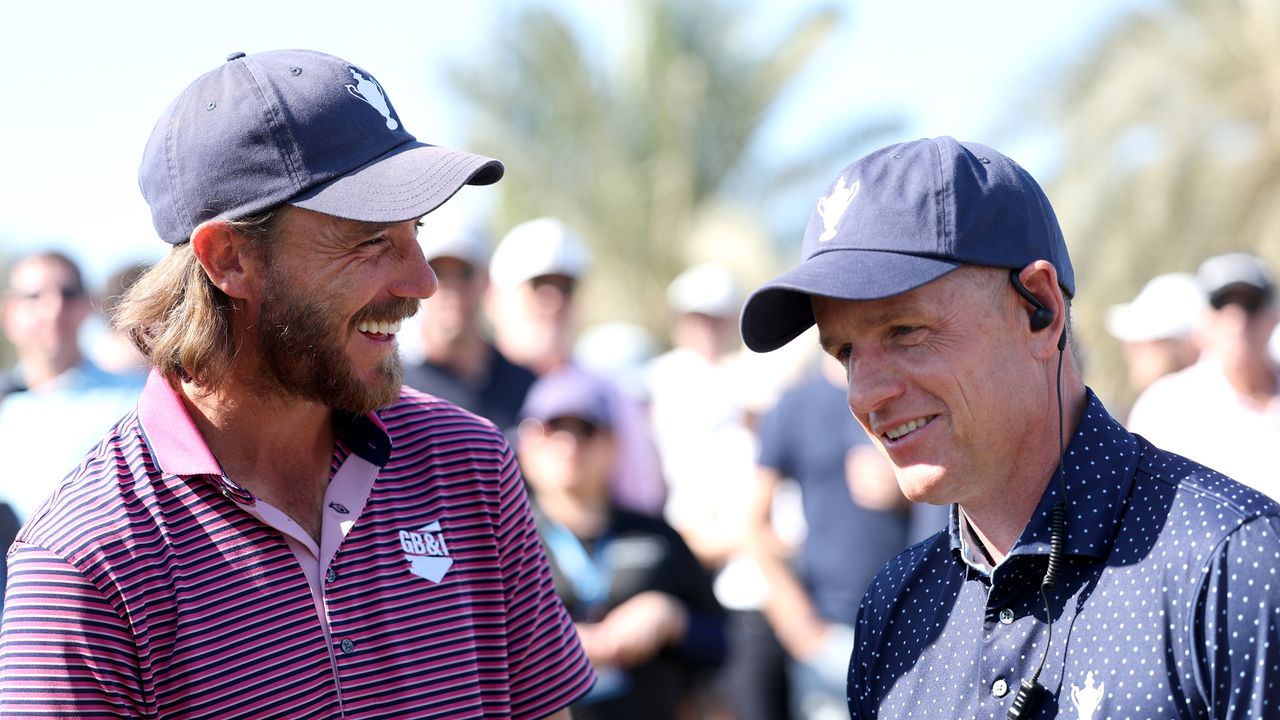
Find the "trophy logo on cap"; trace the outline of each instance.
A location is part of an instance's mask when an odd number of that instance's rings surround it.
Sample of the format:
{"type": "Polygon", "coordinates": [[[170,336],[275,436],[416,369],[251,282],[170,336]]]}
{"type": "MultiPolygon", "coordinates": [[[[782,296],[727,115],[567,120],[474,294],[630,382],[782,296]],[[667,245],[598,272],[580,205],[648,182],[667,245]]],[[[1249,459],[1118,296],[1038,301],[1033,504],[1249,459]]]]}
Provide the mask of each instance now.
{"type": "Polygon", "coordinates": [[[836,184],[829,194],[819,199],[817,205],[817,210],[822,218],[824,230],[818,238],[819,243],[831,240],[836,234],[838,224],[853,198],[857,195],[860,189],[860,180],[854,181],[852,185],[846,186],[843,174],[838,179],[836,184]]]}
{"type": "Polygon", "coordinates": [[[391,115],[390,107],[379,84],[372,77],[364,75],[354,68],[350,68],[351,75],[356,82],[354,86],[348,83],[345,87],[351,95],[365,102],[375,109],[385,118],[388,129],[394,130],[398,128],[399,124],[391,115]]]}

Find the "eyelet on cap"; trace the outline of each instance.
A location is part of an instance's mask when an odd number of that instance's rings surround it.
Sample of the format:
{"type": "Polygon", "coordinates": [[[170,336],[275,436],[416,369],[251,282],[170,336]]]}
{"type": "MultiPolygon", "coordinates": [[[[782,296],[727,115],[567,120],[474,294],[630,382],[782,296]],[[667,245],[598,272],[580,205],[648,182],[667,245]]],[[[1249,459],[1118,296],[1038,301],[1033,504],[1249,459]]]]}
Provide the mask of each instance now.
{"type": "Polygon", "coordinates": [[[226,61],[229,62],[245,57],[246,53],[238,51],[230,53],[226,58],[226,61]]]}

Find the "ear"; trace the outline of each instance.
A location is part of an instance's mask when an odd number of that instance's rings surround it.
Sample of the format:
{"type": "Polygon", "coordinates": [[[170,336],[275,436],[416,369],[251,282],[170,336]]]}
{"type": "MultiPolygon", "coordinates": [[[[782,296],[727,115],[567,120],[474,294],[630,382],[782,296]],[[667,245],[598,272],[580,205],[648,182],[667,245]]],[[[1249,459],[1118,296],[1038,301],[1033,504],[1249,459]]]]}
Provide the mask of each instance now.
{"type": "Polygon", "coordinates": [[[258,252],[250,246],[249,239],[237,232],[225,220],[215,219],[201,224],[193,232],[191,237],[192,249],[210,281],[229,297],[243,300],[257,296],[261,264],[258,252]]]}
{"type": "Polygon", "coordinates": [[[1051,358],[1059,352],[1059,342],[1065,332],[1067,317],[1066,299],[1058,283],[1056,268],[1046,260],[1037,260],[1020,270],[1018,276],[1025,288],[1040,301],[1044,308],[1052,312],[1052,322],[1042,330],[1032,331],[1028,324],[1029,345],[1034,356],[1041,359],[1051,358]]]}

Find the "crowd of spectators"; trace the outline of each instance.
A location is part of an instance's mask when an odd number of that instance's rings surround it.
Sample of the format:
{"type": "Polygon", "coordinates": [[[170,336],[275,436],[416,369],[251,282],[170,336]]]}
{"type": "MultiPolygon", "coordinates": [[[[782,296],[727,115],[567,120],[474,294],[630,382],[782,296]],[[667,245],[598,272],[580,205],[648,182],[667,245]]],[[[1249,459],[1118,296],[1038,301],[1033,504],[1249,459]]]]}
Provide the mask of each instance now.
{"type": "MultiPolygon", "coordinates": [[[[742,289],[728,266],[694,263],[669,285],[669,338],[620,323],[581,328],[577,291],[593,265],[586,241],[560,219],[540,218],[518,225],[496,242],[477,225],[428,216],[419,237],[440,289],[420,310],[420,356],[406,358],[405,384],[455,403],[493,422],[512,441],[528,485],[557,586],[599,677],[595,689],[574,707],[575,717],[845,718],[844,685],[859,600],[878,568],[912,543],[946,527],[946,508],[914,506],[901,495],[890,469],[848,413],[842,369],[815,356],[805,371],[783,381],[757,372],[737,336],[742,289]]],[[[1233,253],[1206,259],[1197,270],[1154,277],[1132,301],[1109,309],[1106,329],[1123,346],[1134,396],[1128,427],[1163,447],[1209,465],[1280,499],[1273,449],[1280,445],[1280,378],[1277,374],[1277,314],[1273,273],[1257,256],[1233,253]]],[[[127,266],[95,294],[70,256],[49,250],[10,260],[4,277],[2,327],[18,361],[0,375],[0,539],[6,544],[99,438],[134,408],[146,370],[126,339],[103,332],[84,348],[82,327],[96,313],[110,314],[114,298],[147,268],[127,266]]]]}

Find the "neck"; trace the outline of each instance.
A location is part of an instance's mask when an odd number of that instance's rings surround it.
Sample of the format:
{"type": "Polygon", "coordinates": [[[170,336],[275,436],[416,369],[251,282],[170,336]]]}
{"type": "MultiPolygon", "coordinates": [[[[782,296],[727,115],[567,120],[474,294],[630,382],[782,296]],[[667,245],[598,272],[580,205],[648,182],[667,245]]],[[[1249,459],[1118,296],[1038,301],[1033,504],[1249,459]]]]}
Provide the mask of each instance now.
{"type": "Polygon", "coordinates": [[[180,388],[184,403],[207,445],[229,478],[294,519],[316,539],[319,535],[323,497],[328,481],[334,438],[330,409],[313,402],[261,392],[231,377],[216,391],[209,393],[186,382],[180,388]]]}
{"type": "Polygon", "coordinates": [[[563,526],[580,539],[599,537],[605,530],[609,516],[609,505],[607,497],[582,497],[566,492],[540,493],[537,498],[538,505],[549,518],[563,526]]]}
{"type": "Polygon", "coordinates": [[[1035,434],[1014,465],[1008,481],[998,497],[973,498],[960,503],[976,534],[996,565],[1002,562],[1025,529],[1048,486],[1055,478],[1062,454],[1083,417],[1087,401],[1084,387],[1073,372],[1064,377],[1062,439],[1059,446],[1056,390],[1046,416],[1050,421],[1040,425],[1044,430],[1035,434]]]}
{"type": "Polygon", "coordinates": [[[481,378],[487,373],[490,359],[489,345],[480,335],[473,332],[466,332],[447,340],[439,339],[428,339],[425,343],[425,356],[429,362],[445,367],[454,374],[465,379],[481,378]]]}
{"type": "Polygon", "coordinates": [[[82,357],[78,349],[73,348],[65,352],[51,357],[46,355],[27,355],[19,357],[23,380],[29,390],[39,391],[41,387],[51,382],[64,373],[80,364],[82,357]]]}
{"type": "Polygon", "coordinates": [[[1275,369],[1265,360],[1255,361],[1251,360],[1242,362],[1223,362],[1223,373],[1230,384],[1240,394],[1256,401],[1265,402],[1276,394],[1277,384],[1275,369]]]}

